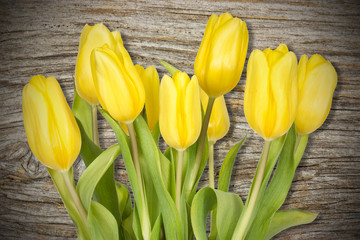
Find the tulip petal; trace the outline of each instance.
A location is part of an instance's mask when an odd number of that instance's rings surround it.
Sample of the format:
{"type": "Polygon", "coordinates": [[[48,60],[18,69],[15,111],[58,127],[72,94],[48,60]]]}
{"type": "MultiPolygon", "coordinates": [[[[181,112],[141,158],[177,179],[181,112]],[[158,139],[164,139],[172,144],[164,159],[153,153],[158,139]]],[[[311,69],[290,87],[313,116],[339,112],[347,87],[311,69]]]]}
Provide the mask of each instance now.
{"type": "Polygon", "coordinates": [[[186,128],[182,130],[187,133],[187,135],[184,143],[183,148],[186,148],[196,142],[201,130],[201,108],[199,87],[197,78],[194,75],[191,80],[186,89],[186,93],[185,98],[183,104],[185,116],[185,126],[186,128]]]}
{"type": "Polygon", "coordinates": [[[102,47],[94,50],[92,56],[92,66],[94,77],[94,81],[98,97],[101,104],[115,119],[121,122],[132,122],[138,115],[141,111],[143,107],[145,99],[145,93],[139,76],[134,66],[129,65],[127,57],[120,59],[114,52],[105,45],[102,47]]]}
{"type": "Polygon", "coordinates": [[[177,149],[181,149],[179,133],[177,130],[177,101],[177,92],[176,87],[172,79],[168,75],[164,75],[161,81],[159,94],[160,102],[160,107],[159,124],[161,133],[165,141],[168,145],[177,149]]]}
{"type": "Polygon", "coordinates": [[[251,128],[264,138],[265,138],[265,130],[266,120],[269,104],[269,93],[268,89],[269,85],[269,74],[270,70],[264,53],[262,51],[255,49],[251,54],[248,62],[247,73],[247,77],[245,89],[244,102],[244,110],[245,116],[251,128]]]}
{"type": "Polygon", "coordinates": [[[145,107],[146,111],[147,121],[150,131],[152,131],[159,120],[159,76],[157,71],[155,67],[151,66],[146,69],[141,76],[141,79],[144,86],[145,92],[145,107]]]}
{"type": "Polygon", "coordinates": [[[36,76],[31,79],[29,84],[24,87],[22,100],[23,104],[23,116],[25,129],[30,147],[37,158],[45,165],[56,170],[68,170],[72,165],[76,159],[80,151],[81,143],[80,131],[58,83],[53,77],[46,79],[42,76],[36,76]]]}
{"type": "Polygon", "coordinates": [[[268,125],[267,134],[266,136],[270,139],[274,139],[281,136],[287,132],[290,128],[292,124],[295,119],[297,108],[298,97],[297,74],[297,58],[293,52],[288,52],[281,58],[275,63],[271,71],[271,77],[270,77],[272,96],[272,110],[269,110],[268,125]]]}
{"type": "MultiPolygon", "coordinates": [[[[315,68],[311,69],[306,75],[306,79],[304,82],[302,89],[299,93],[299,102],[298,111],[296,117],[296,126],[298,134],[308,134],[314,131],[321,126],[327,117],[330,110],[332,101],[333,93],[335,89],[337,82],[337,74],[334,68],[330,62],[326,61],[319,64],[314,64],[315,68]]],[[[310,60],[314,57],[311,57],[308,63],[310,63],[310,60]]],[[[317,61],[320,58],[316,57],[317,61]]]]}
{"type": "Polygon", "coordinates": [[[229,114],[228,113],[225,101],[224,96],[220,96],[216,98],[210,118],[208,130],[208,134],[209,140],[215,142],[220,139],[224,137],[228,131],[230,126],[229,114]]]}
{"type": "Polygon", "coordinates": [[[78,53],[76,65],[75,70],[75,82],[76,88],[80,96],[84,99],[91,104],[98,104],[99,102],[97,98],[95,87],[93,81],[92,76],[90,59],[91,53],[94,48],[100,47],[106,44],[111,48],[114,49],[116,45],[116,43],[112,33],[102,24],[97,24],[93,26],[86,25],[83,30],[80,37],[79,53],[78,53]]]}

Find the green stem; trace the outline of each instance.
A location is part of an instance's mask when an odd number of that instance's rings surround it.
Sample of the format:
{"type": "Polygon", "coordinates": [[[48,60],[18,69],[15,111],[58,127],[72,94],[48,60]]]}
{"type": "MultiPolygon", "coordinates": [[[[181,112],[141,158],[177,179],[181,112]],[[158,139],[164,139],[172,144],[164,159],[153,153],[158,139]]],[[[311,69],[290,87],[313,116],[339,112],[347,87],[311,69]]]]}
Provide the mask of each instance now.
{"type": "Polygon", "coordinates": [[[236,227],[234,234],[232,238],[234,240],[241,240],[245,238],[246,232],[253,213],[258,196],[262,181],[263,181],[264,174],[267,160],[271,143],[271,141],[269,141],[265,140],[265,144],[263,150],[259,163],[258,171],[254,180],[254,186],[251,195],[249,195],[249,202],[246,208],[245,207],[245,212],[238,229],[238,227],[236,227]]]}
{"type": "Polygon", "coordinates": [[[191,173],[189,184],[190,184],[190,191],[192,190],[191,189],[195,183],[201,163],[201,161],[205,144],[205,142],[207,135],[207,130],[214,102],[216,98],[210,97],[208,103],[205,115],[203,121],[201,131],[199,137],[196,154],[195,161],[194,169],[191,173]]]}
{"type": "Polygon", "coordinates": [[[76,207],[85,226],[87,226],[87,213],[83,206],[81,201],[75,189],[71,178],[68,170],[66,171],[61,171],[61,176],[62,174],[63,179],[71,197],[76,207]]]}
{"type": "Polygon", "coordinates": [[[182,174],[183,161],[184,151],[182,150],[178,150],[177,168],[176,179],[176,205],[179,212],[180,215],[181,200],[182,174]]]}
{"type": "Polygon", "coordinates": [[[140,190],[140,193],[143,205],[142,208],[143,208],[143,212],[139,213],[141,214],[142,230],[143,236],[145,240],[150,238],[150,232],[151,230],[150,223],[145,196],[144,194],[144,190],[143,185],[141,172],[137,145],[136,136],[134,125],[133,123],[132,123],[127,124],[127,125],[129,132],[131,144],[132,154],[133,161],[136,172],[137,177],[140,190]]]}
{"type": "Polygon", "coordinates": [[[214,177],[214,143],[215,142],[211,141],[209,143],[209,186],[213,189],[215,188],[214,177]]]}
{"type": "Polygon", "coordinates": [[[91,105],[92,111],[92,131],[93,137],[92,139],[94,143],[98,146],[100,146],[99,143],[98,129],[97,118],[97,109],[96,105],[91,105]]]}

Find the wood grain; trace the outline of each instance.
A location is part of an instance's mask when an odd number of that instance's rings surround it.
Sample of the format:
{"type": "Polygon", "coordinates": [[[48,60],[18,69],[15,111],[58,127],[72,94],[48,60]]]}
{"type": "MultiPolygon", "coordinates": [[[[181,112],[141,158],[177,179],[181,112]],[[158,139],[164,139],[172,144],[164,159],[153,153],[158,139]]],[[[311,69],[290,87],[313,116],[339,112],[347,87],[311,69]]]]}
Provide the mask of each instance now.
{"type": "MultiPolygon", "coordinates": [[[[45,168],[37,162],[28,147],[22,121],[21,90],[33,75],[53,76],[58,79],[70,104],[73,98],[73,75],[80,33],[83,25],[103,22],[110,30],[120,30],[127,48],[135,63],[146,66],[154,65],[162,75],[166,72],[157,59],[165,60],[192,75],[195,56],[202,38],[207,20],[210,15],[228,12],[246,21],[250,35],[248,56],[253,49],[275,48],[279,43],[285,43],[298,55],[319,53],[332,62],[338,72],[339,80],[330,114],[324,125],[311,136],[306,153],[298,169],[289,195],[283,209],[298,208],[320,213],[315,222],[309,225],[293,228],[277,236],[276,239],[360,239],[360,101],[360,7],[358,1],[273,1],[264,3],[260,1],[188,1],[184,2],[164,1],[70,1],[0,1],[0,132],[0,239],[76,239],[76,231],[45,168]]],[[[226,95],[227,104],[231,117],[231,126],[228,136],[215,145],[216,172],[219,173],[221,162],[230,147],[248,132],[248,138],[237,159],[230,190],[239,194],[245,200],[249,189],[263,142],[250,128],[246,122],[243,111],[243,98],[246,70],[245,68],[240,82],[232,92],[226,95]]],[[[105,121],[101,117],[99,121],[101,146],[105,148],[115,143],[114,135],[105,121]]],[[[123,162],[119,160],[116,164],[116,179],[129,185],[123,162]]],[[[80,160],[75,166],[76,178],[85,169],[80,160]]],[[[200,183],[200,187],[207,184],[206,173],[200,183]]]]}

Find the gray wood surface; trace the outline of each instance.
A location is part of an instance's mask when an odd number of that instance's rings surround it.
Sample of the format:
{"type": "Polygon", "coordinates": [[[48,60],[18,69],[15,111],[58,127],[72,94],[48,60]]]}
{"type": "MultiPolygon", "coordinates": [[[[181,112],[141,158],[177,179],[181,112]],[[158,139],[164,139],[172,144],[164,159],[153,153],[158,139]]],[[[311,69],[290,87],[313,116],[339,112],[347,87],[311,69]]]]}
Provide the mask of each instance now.
{"type": "MultiPolygon", "coordinates": [[[[275,48],[279,43],[286,43],[297,56],[319,53],[332,62],[338,72],[339,80],[330,114],[324,125],[312,135],[305,155],[298,169],[289,195],[283,209],[298,208],[320,213],[315,222],[309,225],[293,228],[277,236],[276,239],[360,239],[360,164],[360,112],[360,7],[358,1],[273,1],[265,3],[256,1],[190,1],[186,2],[154,1],[61,1],[0,1],[0,207],[0,239],[76,239],[76,231],[45,168],[37,162],[28,147],[22,121],[21,100],[22,88],[33,75],[55,76],[60,83],[70,104],[73,98],[73,76],[80,32],[84,25],[102,22],[111,30],[119,30],[123,37],[125,46],[136,63],[146,66],[155,65],[162,76],[166,71],[157,60],[162,59],[193,75],[193,64],[209,16],[214,13],[229,12],[247,22],[250,35],[248,56],[253,49],[275,48]]],[[[219,173],[221,162],[229,148],[248,132],[248,140],[238,156],[230,189],[239,194],[245,201],[264,141],[252,131],[246,122],[243,111],[243,97],[246,72],[245,68],[240,82],[232,92],[226,95],[227,104],[231,117],[231,127],[228,135],[215,146],[216,172],[219,173]]],[[[113,132],[99,115],[100,139],[103,149],[116,142],[113,132]]],[[[116,179],[129,185],[123,162],[119,160],[116,164],[116,179]]],[[[85,166],[78,161],[75,168],[77,178],[85,166]]],[[[199,185],[206,186],[207,180],[206,173],[199,185]]]]}

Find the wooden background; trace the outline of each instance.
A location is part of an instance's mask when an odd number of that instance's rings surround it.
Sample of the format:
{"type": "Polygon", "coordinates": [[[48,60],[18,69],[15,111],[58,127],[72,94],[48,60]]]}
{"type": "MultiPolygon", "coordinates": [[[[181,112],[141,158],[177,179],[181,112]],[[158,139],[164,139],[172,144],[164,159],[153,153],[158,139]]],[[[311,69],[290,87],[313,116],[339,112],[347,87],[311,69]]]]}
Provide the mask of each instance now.
{"type": "MultiPolygon", "coordinates": [[[[0,239],[76,239],[76,231],[44,166],[37,162],[28,147],[22,121],[21,100],[22,89],[33,75],[53,76],[58,79],[70,104],[73,98],[73,75],[81,30],[86,23],[91,24],[102,22],[111,30],[119,30],[123,37],[125,46],[136,63],[146,66],[155,65],[161,76],[166,72],[157,60],[162,59],[193,75],[193,63],[202,38],[207,20],[211,14],[229,12],[247,22],[250,35],[248,56],[253,49],[275,48],[279,43],[286,43],[297,56],[319,53],[332,62],[338,73],[339,78],[330,115],[323,126],[311,136],[306,153],[298,169],[289,195],[283,208],[298,208],[320,213],[315,222],[306,226],[296,227],[278,235],[275,239],[360,239],[360,152],[360,104],[360,7],[358,1],[313,1],[309,2],[287,1],[273,1],[266,3],[255,1],[205,1],[174,2],[164,1],[99,1],[95,2],[75,0],[67,1],[6,1],[0,0],[0,104],[0,239]]],[[[263,142],[250,128],[246,122],[243,111],[243,97],[246,72],[245,68],[239,84],[226,98],[231,118],[231,127],[228,136],[216,145],[216,172],[219,172],[221,162],[229,148],[248,132],[248,140],[238,156],[230,189],[239,194],[245,201],[263,142]]],[[[105,121],[100,117],[100,138],[103,149],[115,143],[114,135],[105,121]]],[[[123,162],[119,160],[116,164],[116,176],[119,181],[128,184],[123,162]]],[[[75,169],[77,177],[84,168],[82,162],[77,162],[75,169]]],[[[206,173],[199,185],[206,186],[207,178],[206,173]]]]}

